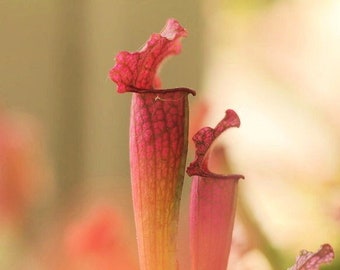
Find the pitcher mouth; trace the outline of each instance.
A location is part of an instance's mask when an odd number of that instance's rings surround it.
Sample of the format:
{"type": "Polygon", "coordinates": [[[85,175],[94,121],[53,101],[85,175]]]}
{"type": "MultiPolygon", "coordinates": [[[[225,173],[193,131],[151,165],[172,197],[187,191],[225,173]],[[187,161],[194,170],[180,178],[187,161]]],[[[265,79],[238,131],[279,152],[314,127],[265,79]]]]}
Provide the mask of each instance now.
{"type": "Polygon", "coordinates": [[[134,86],[128,86],[129,89],[128,92],[138,93],[142,94],[143,93],[148,93],[163,94],[177,92],[183,92],[189,94],[193,94],[191,95],[196,96],[196,91],[192,89],[184,87],[171,88],[163,89],[148,89],[138,88],[134,86]]]}

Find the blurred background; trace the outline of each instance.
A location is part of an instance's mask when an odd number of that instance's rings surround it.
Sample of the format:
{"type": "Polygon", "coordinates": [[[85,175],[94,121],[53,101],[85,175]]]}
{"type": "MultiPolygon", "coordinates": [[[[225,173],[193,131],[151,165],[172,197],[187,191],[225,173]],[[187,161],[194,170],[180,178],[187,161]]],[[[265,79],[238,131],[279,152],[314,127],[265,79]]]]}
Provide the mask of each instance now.
{"type": "MultiPolygon", "coordinates": [[[[164,88],[186,86],[197,90],[197,97],[190,99],[194,124],[214,126],[223,116],[227,108],[235,109],[241,119],[241,128],[226,133],[221,141],[227,148],[227,157],[233,172],[245,174],[246,180],[240,182],[239,201],[230,269],[285,269],[294,263],[295,257],[301,249],[316,251],[321,244],[328,242],[338,250],[340,243],[340,138],[340,75],[340,2],[335,0],[231,0],[189,1],[121,0],[79,1],[1,0],[0,8],[0,269],[136,269],[136,249],[129,180],[128,135],[130,94],[118,95],[107,74],[114,63],[114,56],[121,50],[134,51],[140,49],[151,33],[159,32],[168,18],[175,17],[190,33],[183,41],[183,52],[162,66],[161,75],[164,88]]],[[[188,197],[190,182],[187,178],[184,186],[179,248],[181,269],[188,269],[187,224],[188,197]]],[[[340,262],[336,260],[328,269],[339,269],[340,262]]]]}

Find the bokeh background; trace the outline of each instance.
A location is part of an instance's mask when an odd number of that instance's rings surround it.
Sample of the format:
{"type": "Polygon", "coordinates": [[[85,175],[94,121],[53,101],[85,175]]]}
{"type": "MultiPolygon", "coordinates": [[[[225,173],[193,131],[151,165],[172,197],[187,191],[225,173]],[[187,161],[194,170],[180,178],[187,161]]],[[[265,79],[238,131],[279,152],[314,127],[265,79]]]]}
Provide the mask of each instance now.
{"type": "MultiPolygon", "coordinates": [[[[233,171],[244,174],[247,179],[240,182],[239,201],[230,269],[285,269],[293,264],[300,249],[317,250],[322,243],[331,243],[337,252],[340,242],[340,120],[340,2],[335,0],[216,0],[160,1],[152,0],[46,1],[0,0],[0,9],[0,269],[136,269],[136,250],[129,185],[128,137],[130,94],[118,95],[107,74],[114,63],[114,56],[121,50],[134,51],[140,49],[151,33],[160,31],[168,17],[177,18],[190,34],[183,42],[182,53],[162,67],[161,76],[164,87],[186,86],[197,90],[198,96],[191,99],[192,118],[201,124],[214,126],[229,107],[237,111],[242,121],[241,128],[227,133],[220,141],[226,146],[229,165],[233,171]]],[[[190,180],[186,179],[183,193],[179,248],[181,269],[189,269],[187,214],[190,180]]],[[[328,269],[339,269],[340,262],[336,260],[328,269]]]]}

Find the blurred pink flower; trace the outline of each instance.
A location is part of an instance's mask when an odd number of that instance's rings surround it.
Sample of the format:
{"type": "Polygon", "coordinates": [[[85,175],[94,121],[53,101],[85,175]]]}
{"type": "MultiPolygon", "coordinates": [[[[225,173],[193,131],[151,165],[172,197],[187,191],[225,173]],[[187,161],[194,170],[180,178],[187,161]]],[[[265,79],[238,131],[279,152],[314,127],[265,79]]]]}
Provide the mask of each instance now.
{"type": "Polygon", "coordinates": [[[138,268],[135,259],[127,245],[125,235],[123,219],[113,209],[106,205],[102,205],[93,209],[90,213],[70,225],[66,230],[65,237],[66,265],[71,269],[99,269],[103,270],[120,269],[133,270],[138,268]]]}
{"type": "Polygon", "coordinates": [[[0,223],[3,221],[13,223],[20,222],[31,204],[36,197],[39,189],[41,189],[42,180],[47,177],[47,168],[43,158],[42,159],[41,139],[37,131],[37,127],[32,119],[21,115],[19,117],[1,108],[0,111],[0,223]]]}

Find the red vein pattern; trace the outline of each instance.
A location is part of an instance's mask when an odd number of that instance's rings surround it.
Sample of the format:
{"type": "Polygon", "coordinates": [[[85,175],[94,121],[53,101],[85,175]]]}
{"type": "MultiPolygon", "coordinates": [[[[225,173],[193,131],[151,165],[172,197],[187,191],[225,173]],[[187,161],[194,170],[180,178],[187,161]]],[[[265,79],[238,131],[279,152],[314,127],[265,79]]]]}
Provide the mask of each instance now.
{"type": "Polygon", "coordinates": [[[116,58],[116,64],[109,73],[111,79],[118,85],[118,93],[133,92],[132,97],[130,124],[130,159],[132,191],[140,265],[141,270],[157,270],[162,269],[173,270],[177,269],[176,254],[177,231],[179,211],[179,206],[183,183],[188,141],[187,137],[188,129],[188,94],[195,94],[194,91],[186,88],[160,89],[160,81],[157,75],[157,70],[163,60],[169,56],[177,54],[181,51],[180,39],[188,34],[185,30],[175,19],[170,19],[161,33],[152,35],[143,48],[138,53],[120,52],[116,58]]]}
{"type": "Polygon", "coordinates": [[[245,178],[241,175],[223,175],[212,173],[208,168],[208,151],[211,147],[213,143],[217,138],[222,133],[226,130],[232,127],[240,127],[240,120],[238,116],[235,111],[231,110],[227,110],[224,118],[217,124],[215,128],[207,127],[201,129],[194,135],[193,140],[195,144],[196,148],[196,155],[195,160],[191,163],[187,169],[188,176],[198,175],[203,177],[222,178],[245,178]]]}
{"type": "Polygon", "coordinates": [[[131,53],[124,51],[119,53],[116,57],[116,65],[110,70],[109,75],[112,81],[113,81],[117,84],[119,93],[129,92],[134,89],[151,89],[160,88],[160,81],[157,75],[157,71],[161,62],[168,57],[180,53],[181,49],[181,38],[187,36],[187,31],[174,19],[169,19],[161,33],[153,34],[151,36],[144,47],[138,52],[131,53]]]}

